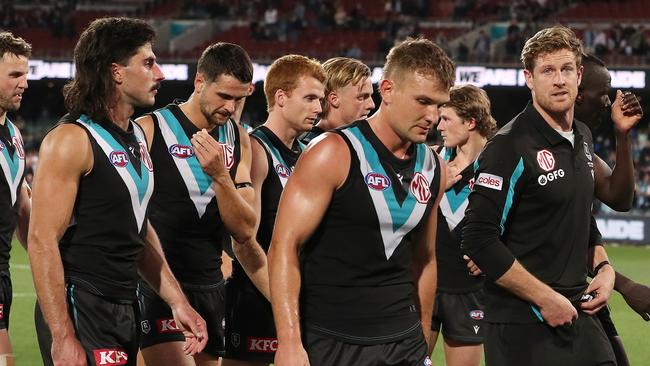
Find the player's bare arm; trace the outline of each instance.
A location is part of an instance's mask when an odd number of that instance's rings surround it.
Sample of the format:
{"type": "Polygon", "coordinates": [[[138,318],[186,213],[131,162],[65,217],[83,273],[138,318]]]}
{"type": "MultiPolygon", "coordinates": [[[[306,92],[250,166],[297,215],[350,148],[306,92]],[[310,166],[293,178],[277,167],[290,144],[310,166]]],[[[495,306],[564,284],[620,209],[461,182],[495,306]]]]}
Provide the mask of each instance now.
{"type": "MultiPolygon", "coordinates": [[[[270,297],[268,267],[267,256],[254,235],[246,242],[241,242],[233,241],[233,252],[248,276],[259,291],[270,301],[270,297]]],[[[258,230],[261,212],[261,197],[262,185],[268,174],[268,169],[266,153],[264,149],[256,140],[248,138],[250,145],[251,154],[250,161],[250,180],[252,185],[253,195],[252,205],[255,215],[255,219],[254,233],[258,230]]],[[[242,153],[242,163],[244,157],[242,153]]]]}
{"type": "Polygon", "coordinates": [[[425,224],[416,232],[413,260],[413,271],[417,289],[417,299],[416,304],[418,305],[424,338],[427,342],[430,351],[432,351],[432,346],[430,336],[431,323],[434,300],[437,287],[436,241],[437,222],[438,214],[437,216],[439,202],[446,188],[445,184],[447,177],[447,168],[445,162],[439,158],[438,161],[441,165],[440,170],[440,189],[436,193],[435,200],[425,224]]]}
{"type": "Polygon", "coordinates": [[[269,265],[271,285],[271,299],[278,338],[278,348],[274,363],[279,366],[299,365],[303,366],[309,364],[306,352],[302,344],[299,317],[299,297],[301,282],[299,259],[299,251],[302,245],[317,228],[330,202],[334,191],[344,183],[349,171],[351,157],[345,142],[337,135],[326,133],[322,140],[310,144],[300,157],[281,197],[272,240],[269,252],[269,265]]]}
{"type": "Polygon", "coordinates": [[[63,267],[59,249],[59,241],[69,224],[81,176],[90,172],[93,164],[93,152],[86,132],[80,127],[68,123],[57,127],[46,136],[41,146],[39,158],[40,165],[34,179],[33,210],[28,236],[28,251],[39,304],[52,335],[52,357],[55,364],[86,365],[86,354],[77,338],[67,310],[63,267]]]}
{"type": "Polygon", "coordinates": [[[632,128],[637,125],[643,115],[642,109],[638,99],[634,94],[617,90],[616,97],[612,107],[611,116],[614,126],[616,141],[616,165],[613,171],[603,160],[596,156],[594,160],[595,168],[595,196],[610,207],[618,211],[628,211],[632,206],[634,194],[634,168],[629,133],[632,128]]]}
{"type": "Polygon", "coordinates": [[[16,234],[19,241],[24,248],[27,249],[27,241],[29,226],[29,222],[31,211],[31,189],[28,184],[24,182],[20,190],[18,198],[18,214],[17,227],[16,234]]]}
{"type": "Polygon", "coordinates": [[[186,342],[183,348],[186,354],[193,355],[202,351],[206,344],[208,338],[205,321],[201,317],[190,305],[177,281],[173,275],[165,259],[160,242],[151,224],[147,222],[147,230],[143,252],[139,262],[138,268],[141,275],[150,285],[169,305],[179,326],[183,329],[186,337],[186,342]]]}
{"type": "Polygon", "coordinates": [[[252,203],[254,192],[250,187],[235,188],[235,183],[249,183],[250,149],[248,141],[248,137],[242,128],[238,126],[241,143],[246,139],[246,146],[242,143],[241,148],[241,160],[234,183],[224,162],[224,154],[220,143],[213,138],[206,130],[201,130],[192,137],[191,141],[198,160],[205,173],[211,176],[214,191],[221,218],[235,240],[239,242],[248,242],[255,234],[255,214],[252,207],[252,203]]]}

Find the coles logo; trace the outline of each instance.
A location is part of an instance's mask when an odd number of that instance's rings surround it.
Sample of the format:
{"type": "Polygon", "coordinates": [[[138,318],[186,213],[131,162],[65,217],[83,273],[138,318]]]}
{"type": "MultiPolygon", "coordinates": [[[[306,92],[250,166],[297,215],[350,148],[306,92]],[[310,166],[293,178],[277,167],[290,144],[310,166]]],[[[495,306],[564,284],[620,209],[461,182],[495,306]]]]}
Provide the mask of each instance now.
{"type": "Polygon", "coordinates": [[[162,334],[171,333],[177,333],[181,332],[175,321],[175,319],[171,318],[167,319],[157,319],[156,321],[158,332],[158,333],[162,334]]]}
{"type": "Polygon", "coordinates": [[[290,176],[291,172],[287,167],[281,164],[277,164],[275,167],[276,173],[280,176],[284,178],[288,178],[290,176]]]}
{"type": "Polygon", "coordinates": [[[372,189],[381,191],[385,190],[391,186],[391,180],[387,177],[379,173],[371,172],[365,176],[365,181],[368,187],[372,189]]]}
{"type": "Polygon", "coordinates": [[[503,179],[502,177],[486,173],[480,173],[474,184],[475,186],[477,185],[496,190],[501,191],[503,184],[503,179]]]}
{"type": "Polygon", "coordinates": [[[15,150],[19,158],[24,160],[25,156],[22,140],[17,136],[12,137],[12,142],[15,148],[15,150]]]}
{"type": "Polygon", "coordinates": [[[124,167],[128,164],[129,160],[127,153],[123,151],[112,151],[109,156],[109,159],[112,164],[117,167],[124,167]]]}
{"type": "Polygon", "coordinates": [[[411,192],[419,203],[426,204],[429,200],[431,196],[430,188],[429,187],[429,183],[425,176],[418,172],[416,172],[411,182],[410,187],[411,192]]]}
{"type": "Polygon", "coordinates": [[[93,350],[93,354],[95,361],[97,365],[123,365],[127,364],[128,359],[128,355],[123,349],[119,348],[117,349],[99,349],[93,350]]]}
{"type": "Polygon", "coordinates": [[[539,167],[548,172],[553,170],[555,166],[555,160],[553,154],[549,151],[545,149],[537,152],[537,160],[539,167]]]}
{"type": "Polygon", "coordinates": [[[194,151],[192,147],[178,144],[173,144],[175,145],[170,146],[168,150],[171,155],[177,158],[184,159],[190,158],[194,155],[194,151]]]}
{"type": "Polygon", "coordinates": [[[247,337],[247,350],[252,352],[273,353],[277,351],[278,342],[276,338],[259,338],[247,337]]]}
{"type": "Polygon", "coordinates": [[[470,318],[474,319],[475,320],[482,320],[484,317],[484,312],[481,310],[471,310],[469,314],[470,318]]]}
{"type": "Polygon", "coordinates": [[[220,144],[223,152],[224,162],[224,166],[229,170],[234,164],[234,150],[232,146],[225,144],[220,144]]]}

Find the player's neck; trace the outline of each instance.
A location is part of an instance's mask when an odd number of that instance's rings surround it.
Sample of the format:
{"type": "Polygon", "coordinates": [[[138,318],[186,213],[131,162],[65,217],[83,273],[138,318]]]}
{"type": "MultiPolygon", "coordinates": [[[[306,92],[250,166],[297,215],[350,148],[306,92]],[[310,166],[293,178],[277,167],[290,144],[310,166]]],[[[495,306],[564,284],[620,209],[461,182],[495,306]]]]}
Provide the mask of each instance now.
{"type": "Polygon", "coordinates": [[[549,126],[556,130],[564,131],[566,132],[571,131],[573,123],[574,115],[574,107],[571,107],[569,110],[555,114],[547,111],[534,101],[533,105],[538,112],[549,126]]]}
{"type": "Polygon", "coordinates": [[[199,129],[205,129],[210,130],[214,127],[209,125],[209,123],[201,111],[198,102],[198,98],[195,98],[195,94],[192,94],[188,101],[180,104],[179,107],[192,124],[199,129]]]}
{"type": "Polygon", "coordinates": [[[407,153],[412,143],[411,141],[403,139],[390,125],[386,119],[386,114],[379,111],[367,120],[373,132],[384,146],[395,156],[400,159],[404,159],[408,158],[407,153]]]}
{"type": "Polygon", "coordinates": [[[0,125],[2,125],[4,126],[6,122],[7,111],[0,109],[0,125]]]}
{"type": "Polygon", "coordinates": [[[476,135],[478,136],[470,137],[465,144],[456,147],[456,155],[453,161],[456,162],[456,166],[461,170],[468,166],[470,164],[474,162],[482,150],[486,143],[487,139],[479,134],[476,135]]]}
{"type": "Polygon", "coordinates": [[[110,121],[122,129],[126,131],[128,129],[130,118],[134,112],[134,108],[132,104],[126,103],[122,101],[118,101],[113,108],[109,108],[108,112],[108,116],[110,121]]]}
{"type": "Polygon", "coordinates": [[[270,112],[267,121],[263,124],[272,131],[282,142],[286,146],[291,149],[295,140],[300,133],[305,131],[299,131],[292,128],[290,123],[282,118],[282,117],[275,113],[270,112]]]}
{"type": "Polygon", "coordinates": [[[352,121],[345,121],[334,113],[334,111],[331,111],[328,116],[324,117],[315,125],[325,131],[328,131],[338,127],[342,126],[347,123],[354,122],[352,121]]]}

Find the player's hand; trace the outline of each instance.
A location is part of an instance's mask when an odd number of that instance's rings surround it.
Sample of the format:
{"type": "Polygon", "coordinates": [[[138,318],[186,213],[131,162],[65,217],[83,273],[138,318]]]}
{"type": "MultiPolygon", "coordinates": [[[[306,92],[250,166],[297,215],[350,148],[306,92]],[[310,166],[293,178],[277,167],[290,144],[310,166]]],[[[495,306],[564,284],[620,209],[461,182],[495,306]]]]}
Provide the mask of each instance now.
{"type": "Polygon", "coordinates": [[[204,172],[214,179],[218,176],[224,174],[228,175],[228,170],[226,169],[223,146],[210,135],[207,130],[203,129],[193,135],[191,142],[196,156],[204,172]]]}
{"type": "Polygon", "coordinates": [[[593,278],[586,291],[587,294],[594,294],[593,299],[589,301],[583,302],[580,303],[581,310],[590,315],[594,315],[599,310],[606,305],[614,287],[615,277],[615,273],[611,265],[605,265],[600,270],[597,275],[593,278]]]}
{"type": "Polygon", "coordinates": [[[278,342],[278,348],[275,355],[274,361],[274,365],[279,366],[308,366],[310,365],[308,357],[306,352],[301,342],[278,342]]]}
{"type": "Polygon", "coordinates": [[[542,317],[549,326],[554,327],[565,325],[571,325],[572,321],[578,318],[578,314],[576,309],[567,298],[556,292],[552,291],[550,296],[546,297],[543,301],[538,304],[542,317]]]}
{"type": "Polygon", "coordinates": [[[643,115],[643,111],[639,101],[635,94],[628,92],[622,92],[617,89],[615,100],[611,108],[611,116],[616,132],[624,134],[628,133],[641,119],[643,115]]]}
{"type": "Polygon", "coordinates": [[[475,264],[471,258],[466,255],[463,255],[463,259],[466,261],[468,270],[470,274],[474,276],[478,276],[482,274],[482,272],[480,268],[475,264]]]}
{"type": "Polygon", "coordinates": [[[460,174],[461,172],[454,161],[451,161],[446,163],[447,170],[445,171],[447,172],[446,177],[447,177],[445,185],[445,190],[447,190],[454,186],[462,177],[460,174]]]}
{"type": "Polygon", "coordinates": [[[73,336],[69,336],[61,338],[53,337],[51,348],[51,353],[54,366],[87,366],[87,360],[85,351],[78,339],[73,336]]]}
{"type": "Polygon", "coordinates": [[[205,320],[186,302],[185,302],[180,305],[172,307],[173,316],[178,326],[182,330],[186,340],[182,350],[187,354],[191,356],[201,352],[205,347],[207,343],[208,337],[207,329],[205,320]]]}
{"type": "Polygon", "coordinates": [[[628,305],[646,321],[650,321],[650,287],[644,285],[630,280],[630,282],[623,288],[619,289],[619,291],[628,305]]]}

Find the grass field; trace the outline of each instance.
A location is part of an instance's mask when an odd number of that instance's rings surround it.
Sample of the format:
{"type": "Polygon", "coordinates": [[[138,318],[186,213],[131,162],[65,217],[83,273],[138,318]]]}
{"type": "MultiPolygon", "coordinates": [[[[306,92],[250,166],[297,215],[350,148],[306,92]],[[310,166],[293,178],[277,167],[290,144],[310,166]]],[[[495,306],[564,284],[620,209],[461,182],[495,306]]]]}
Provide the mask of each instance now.
{"type": "MultiPolygon", "coordinates": [[[[14,349],[17,365],[42,365],[35,334],[33,316],[35,296],[26,253],[16,242],[12,252],[11,268],[14,294],[14,298],[11,310],[10,334],[14,349]]],[[[620,295],[615,294],[610,302],[613,318],[625,345],[631,364],[635,366],[641,366],[650,365],[650,323],[646,323],[633,311],[629,309],[620,295]]],[[[650,247],[611,246],[607,248],[611,260],[617,270],[642,283],[650,286],[650,247]]],[[[433,364],[439,366],[444,365],[444,358],[442,353],[441,340],[432,357],[433,364]]]]}

